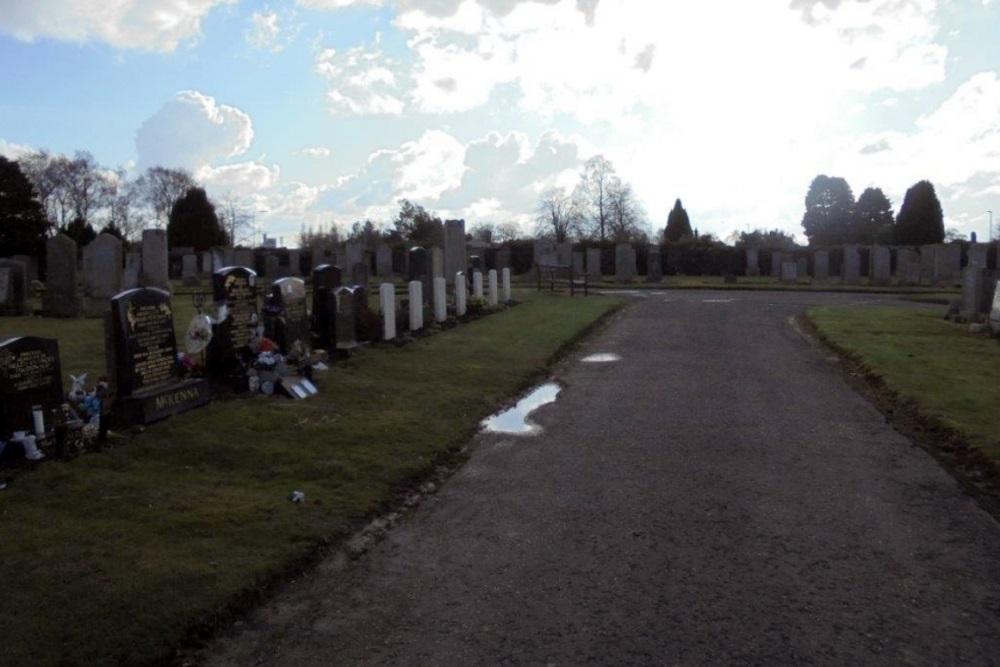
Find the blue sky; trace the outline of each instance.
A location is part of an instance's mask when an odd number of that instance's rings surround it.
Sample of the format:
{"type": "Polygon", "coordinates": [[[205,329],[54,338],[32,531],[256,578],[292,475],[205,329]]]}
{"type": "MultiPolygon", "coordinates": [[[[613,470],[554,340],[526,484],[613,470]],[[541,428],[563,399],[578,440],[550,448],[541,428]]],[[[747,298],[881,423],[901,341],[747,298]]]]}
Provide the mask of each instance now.
{"type": "Polygon", "coordinates": [[[573,188],[584,160],[601,152],[640,198],[651,230],[661,230],[674,200],[681,197],[695,227],[724,239],[735,230],[778,227],[800,236],[804,196],[814,175],[846,177],[857,197],[868,186],[882,187],[897,210],[909,185],[925,178],[935,184],[949,227],[987,239],[990,209],[1000,224],[1000,4],[992,0],[733,0],[661,2],[630,0],[299,0],[279,3],[224,0],[0,0],[0,153],[15,157],[27,150],[90,151],[104,166],[140,170],[153,164],[190,169],[213,197],[234,196],[256,211],[265,231],[292,244],[302,225],[349,224],[365,217],[388,224],[404,196],[440,214],[476,223],[517,221],[531,232],[539,193],[552,186],[573,188]]]}

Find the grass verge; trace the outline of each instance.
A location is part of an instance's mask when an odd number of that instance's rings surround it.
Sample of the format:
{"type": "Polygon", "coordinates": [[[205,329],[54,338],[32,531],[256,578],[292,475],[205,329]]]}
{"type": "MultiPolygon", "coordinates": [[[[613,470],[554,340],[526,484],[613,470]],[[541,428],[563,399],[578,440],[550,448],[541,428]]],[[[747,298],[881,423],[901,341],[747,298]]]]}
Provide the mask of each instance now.
{"type": "Polygon", "coordinates": [[[1000,412],[995,408],[1000,402],[1000,344],[985,335],[968,333],[965,327],[943,320],[942,309],[840,306],[811,309],[806,316],[825,342],[845,357],[848,380],[867,395],[902,433],[931,453],[987,511],[1000,520],[1000,412]]]}
{"type": "MultiPolygon", "coordinates": [[[[242,605],[256,601],[265,587],[305,564],[326,546],[392,504],[402,489],[431,473],[438,462],[453,455],[476,432],[479,422],[546,371],[557,356],[620,302],[607,297],[571,298],[526,294],[522,305],[401,347],[379,346],[317,375],[320,395],[302,402],[257,396],[216,403],[157,424],[109,451],[17,471],[0,498],[0,562],[8,582],[0,599],[0,664],[108,665],[167,661],[193,631],[216,626],[242,605]],[[305,503],[288,502],[293,489],[305,492],[305,503]]],[[[38,334],[52,337],[79,336],[79,321],[40,321],[38,334]]]]}

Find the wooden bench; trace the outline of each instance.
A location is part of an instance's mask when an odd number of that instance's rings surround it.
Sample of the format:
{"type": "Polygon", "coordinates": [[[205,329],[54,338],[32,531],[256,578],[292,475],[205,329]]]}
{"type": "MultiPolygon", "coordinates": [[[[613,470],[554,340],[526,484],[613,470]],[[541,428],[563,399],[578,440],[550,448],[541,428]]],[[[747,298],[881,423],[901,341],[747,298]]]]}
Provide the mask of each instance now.
{"type": "Polygon", "coordinates": [[[554,292],[557,285],[564,287],[568,286],[571,296],[575,295],[576,291],[582,288],[584,296],[588,295],[589,286],[587,273],[575,273],[571,265],[544,265],[536,264],[537,290],[541,291],[544,284],[548,284],[550,291],[554,292]]]}

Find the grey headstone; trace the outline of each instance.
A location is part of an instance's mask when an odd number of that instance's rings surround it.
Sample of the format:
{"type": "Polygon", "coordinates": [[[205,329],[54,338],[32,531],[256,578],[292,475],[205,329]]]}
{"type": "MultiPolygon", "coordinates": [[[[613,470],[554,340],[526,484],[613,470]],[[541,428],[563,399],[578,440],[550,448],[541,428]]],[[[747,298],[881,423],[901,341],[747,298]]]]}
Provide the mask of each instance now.
{"type": "Polygon", "coordinates": [[[751,277],[758,277],[760,274],[758,248],[746,248],[746,276],[751,277]]]}
{"type": "Polygon", "coordinates": [[[857,245],[846,245],[844,249],[842,272],[842,283],[846,285],[857,285],[860,281],[860,252],[857,245]]]}
{"type": "Polygon", "coordinates": [[[936,280],[943,285],[953,285],[955,281],[959,279],[961,275],[961,246],[957,243],[941,244],[937,246],[936,280]]]}
{"type": "Polygon", "coordinates": [[[968,265],[977,265],[981,268],[985,269],[987,264],[987,246],[984,244],[971,244],[968,248],[967,257],[968,261],[968,265]]]}
{"type": "Polygon", "coordinates": [[[634,247],[630,244],[626,243],[620,243],[615,246],[616,270],[616,281],[624,283],[632,280],[636,273],[636,256],[634,247]]]}
{"type": "Polygon", "coordinates": [[[351,267],[364,261],[364,248],[362,244],[354,242],[347,242],[345,248],[346,255],[344,264],[341,264],[342,266],[351,267]]]}
{"type": "Polygon", "coordinates": [[[229,266],[236,266],[254,270],[255,263],[253,250],[248,249],[244,249],[236,249],[234,253],[234,262],[229,266]]]}
{"type": "Polygon", "coordinates": [[[918,252],[912,248],[902,247],[896,249],[896,280],[901,285],[918,285],[920,278],[920,258],[918,252]]]}
{"type": "Polygon", "coordinates": [[[77,295],[77,244],[67,235],[60,233],[46,242],[47,259],[47,269],[46,290],[43,297],[43,308],[46,315],[54,317],[77,317],[80,313],[80,301],[77,295]]]}
{"type": "Polygon", "coordinates": [[[367,286],[370,280],[369,271],[369,265],[365,262],[356,263],[352,268],[352,285],[361,286],[367,286]]]}
{"type": "Polygon", "coordinates": [[[392,283],[386,282],[382,282],[379,288],[379,303],[383,321],[383,340],[393,340],[396,336],[396,306],[395,287],[392,283]]]}
{"type": "Polygon", "coordinates": [[[537,239],[534,244],[534,264],[541,266],[553,266],[558,265],[558,255],[555,243],[548,239],[537,239]]]}
{"type": "Polygon", "coordinates": [[[873,272],[871,278],[871,283],[875,285],[888,285],[891,281],[891,255],[890,248],[885,246],[874,246],[872,249],[873,272]]]}
{"type": "Polygon", "coordinates": [[[205,251],[200,254],[199,276],[209,276],[215,271],[214,266],[213,253],[210,251],[205,251]]]}
{"type": "Polygon", "coordinates": [[[511,268],[511,249],[508,247],[503,247],[498,250],[496,254],[496,266],[498,269],[511,268]]]}
{"type": "Polygon", "coordinates": [[[409,305],[409,327],[410,331],[416,331],[423,328],[423,305],[425,301],[425,297],[422,293],[423,289],[423,284],[420,280],[409,281],[408,287],[409,305]]]}
{"type": "Polygon", "coordinates": [[[111,311],[111,299],[124,289],[125,283],[122,262],[122,243],[117,237],[102,233],[83,249],[84,271],[84,293],[87,299],[86,311],[87,317],[99,317],[111,311]]]}
{"type": "Polygon", "coordinates": [[[169,259],[166,232],[160,229],[147,229],[142,231],[142,278],[141,282],[144,287],[154,287],[171,292],[169,278],[169,259]]]}
{"type": "Polygon", "coordinates": [[[797,272],[797,277],[804,279],[808,277],[808,260],[805,258],[800,258],[796,260],[797,272]]]}
{"type": "Polygon", "coordinates": [[[781,282],[793,283],[797,282],[798,277],[797,273],[798,265],[796,261],[784,261],[781,266],[781,282]]]}
{"type": "Polygon", "coordinates": [[[450,285],[454,285],[455,275],[459,272],[465,271],[467,267],[467,252],[465,234],[465,220],[447,220],[444,226],[444,276],[450,285]]]}
{"type": "Polygon", "coordinates": [[[123,289],[127,290],[134,289],[140,286],[142,271],[142,257],[141,253],[133,252],[128,252],[125,258],[125,266],[123,280],[123,289]]]}
{"type": "Polygon", "coordinates": [[[393,274],[392,259],[392,250],[390,246],[386,245],[380,245],[376,252],[376,272],[379,277],[391,277],[393,274]]]}
{"type": "Polygon", "coordinates": [[[7,316],[21,316],[29,314],[31,310],[28,299],[28,290],[27,267],[23,261],[11,259],[0,259],[0,315],[7,316]]]}
{"type": "Polygon", "coordinates": [[[937,251],[937,246],[933,245],[925,245],[920,247],[920,284],[929,285],[933,285],[936,281],[937,251]]]}
{"type": "Polygon", "coordinates": [[[585,255],[583,251],[574,251],[572,265],[574,275],[582,275],[585,270],[585,255]]]}
{"type": "Polygon", "coordinates": [[[280,261],[278,256],[273,254],[269,254],[265,256],[265,277],[269,279],[277,279],[279,276],[279,269],[280,261]]]}
{"type": "Polygon", "coordinates": [[[771,254],[771,259],[770,276],[773,278],[780,279],[781,275],[783,258],[781,251],[773,251],[771,254]]]}
{"type": "Polygon", "coordinates": [[[181,277],[182,281],[185,286],[194,286],[198,285],[198,256],[194,254],[186,254],[182,256],[182,272],[181,277]]]}
{"type": "Polygon", "coordinates": [[[647,281],[650,283],[661,283],[663,278],[661,249],[659,245],[649,246],[647,258],[647,281]]]}
{"type": "MultiPolygon", "coordinates": [[[[226,247],[221,250],[221,259],[214,267],[214,272],[226,267],[236,265],[236,252],[234,247],[226,247]]],[[[252,260],[252,254],[251,256],[251,262],[252,260]]]]}
{"type": "Polygon", "coordinates": [[[556,243],[556,249],[557,263],[561,266],[565,266],[567,267],[572,266],[573,256],[572,243],[566,242],[556,243]]]}
{"type": "Polygon", "coordinates": [[[969,265],[963,270],[962,279],[962,297],[961,314],[966,318],[971,320],[975,318],[979,310],[983,273],[983,269],[977,265],[969,265]]]}
{"type": "Polygon", "coordinates": [[[431,260],[431,278],[444,277],[445,266],[444,265],[444,253],[442,249],[436,246],[431,248],[430,254],[431,260]]]}
{"type": "Polygon", "coordinates": [[[299,249],[288,249],[288,256],[289,263],[288,272],[290,277],[298,277],[302,274],[301,267],[301,257],[299,249]]]}
{"type": "Polygon", "coordinates": [[[814,253],[813,259],[814,271],[814,279],[818,281],[826,281],[829,277],[829,255],[828,251],[823,250],[819,250],[814,253]]]}
{"type": "Polygon", "coordinates": [[[586,251],[586,268],[588,276],[600,279],[602,275],[601,266],[601,252],[600,248],[588,248],[586,251]]]}

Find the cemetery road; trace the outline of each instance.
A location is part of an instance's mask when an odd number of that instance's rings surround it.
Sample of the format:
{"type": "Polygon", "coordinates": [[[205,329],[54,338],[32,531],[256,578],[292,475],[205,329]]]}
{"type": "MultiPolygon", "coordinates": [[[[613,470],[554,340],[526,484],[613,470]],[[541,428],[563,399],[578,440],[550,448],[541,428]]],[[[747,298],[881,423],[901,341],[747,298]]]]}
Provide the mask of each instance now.
{"type": "Polygon", "coordinates": [[[651,292],[633,302],[554,374],[563,387],[558,399],[531,416],[545,431],[530,437],[480,434],[469,461],[443,488],[366,555],[342,568],[332,561],[295,583],[202,656],[212,665],[719,665],[1000,665],[1000,529],[928,455],[893,430],[875,408],[846,385],[834,360],[799,334],[788,319],[812,304],[878,300],[877,296],[772,293],[651,292]],[[582,357],[598,352],[620,354],[619,362],[588,363],[582,357]]]}

